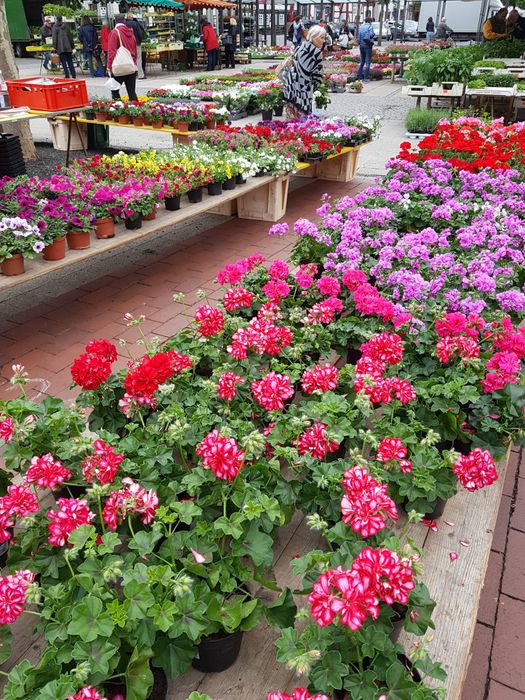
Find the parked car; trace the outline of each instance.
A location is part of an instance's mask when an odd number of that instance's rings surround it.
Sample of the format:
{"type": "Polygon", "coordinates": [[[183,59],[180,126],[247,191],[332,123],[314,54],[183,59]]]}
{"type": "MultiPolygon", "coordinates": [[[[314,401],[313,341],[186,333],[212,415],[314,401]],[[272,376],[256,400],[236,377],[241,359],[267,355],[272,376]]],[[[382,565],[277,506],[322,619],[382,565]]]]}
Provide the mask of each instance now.
{"type": "Polygon", "coordinates": [[[394,32],[394,26],[397,29],[396,34],[396,39],[400,40],[413,39],[418,39],[419,35],[418,28],[418,23],[412,20],[405,20],[404,25],[402,21],[395,22],[390,20],[389,24],[392,36],[393,36],[394,32]]]}
{"type": "MultiPolygon", "coordinates": [[[[391,30],[389,25],[387,22],[383,22],[382,38],[389,40],[391,37],[391,30]]],[[[380,23],[377,21],[371,23],[376,37],[379,35],[380,23]]]]}

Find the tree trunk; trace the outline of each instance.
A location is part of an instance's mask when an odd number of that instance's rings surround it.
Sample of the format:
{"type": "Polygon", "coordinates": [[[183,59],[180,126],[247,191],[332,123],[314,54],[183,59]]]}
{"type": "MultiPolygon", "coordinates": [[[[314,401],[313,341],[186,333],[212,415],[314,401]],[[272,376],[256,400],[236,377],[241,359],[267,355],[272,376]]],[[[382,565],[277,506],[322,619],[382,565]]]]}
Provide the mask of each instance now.
{"type": "MultiPolygon", "coordinates": [[[[11,42],[7,21],[5,6],[5,2],[0,2],[0,69],[4,79],[17,79],[19,75],[11,42]]],[[[28,122],[22,122],[18,123],[14,122],[8,126],[10,132],[19,136],[23,153],[26,160],[35,160],[37,157],[34,142],[28,122]]]]}

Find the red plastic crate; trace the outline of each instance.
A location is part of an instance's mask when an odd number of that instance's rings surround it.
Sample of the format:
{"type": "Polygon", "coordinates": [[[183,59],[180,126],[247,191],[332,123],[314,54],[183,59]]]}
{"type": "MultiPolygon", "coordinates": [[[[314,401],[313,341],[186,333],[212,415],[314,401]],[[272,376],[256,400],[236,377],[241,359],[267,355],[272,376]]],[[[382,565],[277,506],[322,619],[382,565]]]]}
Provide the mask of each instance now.
{"type": "Polygon", "coordinates": [[[61,78],[49,78],[53,83],[39,84],[34,82],[42,79],[37,77],[6,81],[10,104],[14,107],[28,107],[33,110],[50,111],[57,111],[86,106],[89,101],[85,80],[81,80],[61,78]]]}

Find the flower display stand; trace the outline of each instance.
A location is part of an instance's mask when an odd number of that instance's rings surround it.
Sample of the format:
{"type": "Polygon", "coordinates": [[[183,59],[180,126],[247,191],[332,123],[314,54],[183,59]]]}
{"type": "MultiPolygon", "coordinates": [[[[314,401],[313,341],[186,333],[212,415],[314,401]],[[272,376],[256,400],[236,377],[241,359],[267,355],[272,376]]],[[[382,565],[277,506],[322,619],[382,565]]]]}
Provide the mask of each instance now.
{"type": "Polygon", "coordinates": [[[269,182],[248,195],[241,195],[237,200],[237,213],[239,218],[248,219],[252,219],[275,222],[282,218],[286,212],[289,183],[289,175],[285,174],[274,178],[269,182]]]}
{"type": "Polygon", "coordinates": [[[313,178],[330,181],[341,182],[349,182],[353,180],[356,174],[360,150],[361,146],[344,147],[340,153],[329,156],[326,159],[316,163],[300,163],[296,175],[300,177],[313,178]]]}

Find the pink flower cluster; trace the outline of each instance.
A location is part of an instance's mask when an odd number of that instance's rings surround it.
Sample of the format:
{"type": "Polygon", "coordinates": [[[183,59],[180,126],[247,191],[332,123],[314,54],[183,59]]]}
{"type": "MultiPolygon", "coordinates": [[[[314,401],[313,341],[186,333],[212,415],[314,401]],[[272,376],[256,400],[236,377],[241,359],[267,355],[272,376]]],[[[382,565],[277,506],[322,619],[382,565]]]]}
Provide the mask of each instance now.
{"type": "Polygon", "coordinates": [[[12,418],[3,414],[0,414],[0,439],[3,439],[6,444],[7,444],[12,440],[14,432],[14,422],[12,418]]]}
{"type": "Polygon", "coordinates": [[[242,286],[229,288],[224,295],[223,300],[224,307],[230,312],[236,311],[240,308],[249,308],[253,302],[254,296],[252,292],[242,286]]]}
{"type": "Polygon", "coordinates": [[[290,384],[291,378],[287,375],[279,374],[273,371],[271,371],[259,380],[253,381],[251,387],[252,393],[255,399],[261,406],[267,410],[282,410],[284,407],[284,402],[292,397],[294,393],[294,389],[290,384]]]}
{"type": "Polygon", "coordinates": [[[402,338],[398,335],[384,332],[376,335],[367,342],[361,345],[362,356],[357,362],[355,368],[355,378],[354,387],[356,392],[363,392],[369,397],[372,403],[383,403],[388,404],[397,398],[403,405],[416,399],[416,393],[412,385],[406,380],[395,377],[382,377],[388,365],[394,365],[402,361],[404,348],[402,338]]]}
{"type": "Polygon", "coordinates": [[[335,366],[328,364],[323,365],[319,364],[312,368],[304,371],[301,380],[303,391],[306,394],[310,394],[316,391],[324,392],[335,389],[337,385],[339,376],[339,371],[335,366]]]}
{"type": "Polygon", "coordinates": [[[73,695],[69,695],[67,700],[107,700],[105,697],[101,696],[95,688],[91,686],[86,686],[73,695]]]}
{"type": "Polygon", "coordinates": [[[324,459],[326,455],[337,450],[340,447],[338,443],[330,440],[326,432],[327,425],[317,421],[301,435],[297,441],[297,448],[300,455],[308,453],[312,457],[318,459],[324,459]]]}
{"type": "Polygon", "coordinates": [[[277,325],[274,321],[278,312],[278,306],[270,303],[262,306],[256,317],[251,319],[247,327],[240,328],[233,334],[231,344],[227,346],[227,352],[237,360],[247,359],[248,350],[253,349],[257,354],[261,355],[265,353],[274,356],[280,354],[284,348],[291,344],[293,337],[291,330],[287,327],[277,325]]]}
{"type": "Polygon", "coordinates": [[[317,282],[317,287],[319,291],[322,296],[328,296],[337,297],[341,292],[341,288],[339,283],[334,277],[328,276],[322,276],[317,282]]]}
{"type": "Polygon", "coordinates": [[[307,689],[303,688],[296,688],[292,691],[292,695],[286,692],[276,691],[267,693],[267,700],[330,700],[327,695],[321,694],[310,695],[307,689]]]}
{"type": "Polygon", "coordinates": [[[102,514],[102,518],[110,530],[116,530],[118,524],[130,514],[136,514],[141,516],[141,521],[145,524],[149,524],[153,521],[159,502],[156,492],[152,489],[148,491],[130,478],[126,476],[122,481],[123,487],[118,491],[111,491],[105,503],[102,514]]]}
{"type": "Polygon", "coordinates": [[[222,374],[217,383],[217,391],[219,398],[231,401],[236,395],[236,388],[238,384],[244,383],[244,379],[240,376],[230,371],[227,371],[222,374]]]}
{"type": "MultiPolygon", "coordinates": [[[[494,323],[494,347],[498,350],[487,363],[487,369],[491,370],[481,382],[486,393],[492,392],[502,389],[509,383],[518,383],[521,370],[521,361],[525,359],[525,327],[519,327],[515,329],[509,317],[504,317],[501,322],[501,329],[494,323]]],[[[486,330],[485,336],[490,338],[491,332],[486,330]]]]}
{"type": "Polygon", "coordinates": [[[220,285],[229,284],[231,285],[239,283],[245,275],[256,267],[264,263],[265,259],[259,252],[248,257],[239,259],[234,263],[225,265],[218,273],[216,279],[220,285]]]}
{"type": "Polygon", "coordinates": [[[461,455],[458,460],[454,463],[453,472],[457,477],[463,487],[472,492],[489,485],[495,482],[498,478],[498,473],[496,469],[494,459],[489,451],[476,448],[468,455],[461,455]]]}
{"type": "Polygon", "coordinates": [[[26,601],[27,588],[35,580],[35,574],[28,570],[19,570],[15,574],[4,577],[0,577],[0,625],[11,624],[23,613],[26,601]]]}
{"type": "Polygon", "coordinates": [[[262,290],[267,297],[272,301],[278,302],[280,300],[285,298],[289,295],[291,290],[289,284],[285,280],[281,279],[270,279],[262,288],[262,290]]]}
{"type": "Polygon", "coordinates": [[[444,364],[448,364],[453,356],[458,356],[464,361],[480,357],[480,349],[477,341],[471,338],[463,336],[441,338],[436,345],[436,353],[440,361],[444,364]]]}
{"type": "Polygon", "coordinates": [[[211,337],[219,334],[224,327],[224,314],[218,309],[206,304],[198,308],[194,315],[194,319],[198,325],[198,330],[201,335],[205,337],[211,337]]]}
{"type": "Polygon", "coordinates": [[[333,321],[336,313],[340,313],[343,309],[343,303],[338,297],[327,297],[326,299],[313,305],[306,316],[303,320],[303,323],[312,325],[319,324],[327,325],[333,321]]]}
{"type": "Polygon", "coordinates": [[[348,269],[343,273],[342,280],[343,285],[353,292],[363,285],[367,283],[367,278],[366,274],[361,270],[354,270],[348,269]]]}
{"type": "Polygon", "coordinates": [[[309,289],[313,285],[314,279],[318,272],[318,267],[313,263],[306,264],[301,264],[295,275],[295,282],[300,288],[304,290],[309,289]]]}
{"type": "Polygon", "coordinates": [[[374,535],[386,526],[385,516],[395,520],[398,516],[396,505],[387,493],[388,488],[387,484],[380,484],[372,478],[367,470],[359,467],[354,467],[345,472],[343,482],[345,493],[341,501],[342,521],[350,525],[353,530],[365,538],[374,535]]]}
{"type": "Polygon", "coordinates": [[[436,353],[440,361],[445,364],[449,363],[453,356],[459,356],[463,361],[480,357],[480,351],[478,342],[479,332],[486,324],[478,314],[471,314],[467,317],[463,313],[455,312],[446,314],[435,322],[435,330],[440,339],[436,345],[436,353]]]}
{"type": "Polygon", "coordinates": [[[22,518],[27,517],[39,510],[38,500],[34,493],[25,485],[11,484],[7,490],[7,494],[0,498],[0,543],[5,542],[12,538],[12,533],[9,528],[14,526],[14,520],[17,516],[22,518]]]}
{"type": "Polygon", "coordinates": [[[268,273],[270,277],[275,280],[278,279],[286,279],[289,274],[289,266],[283,259],[277,259],[271,263],[268,269],[268,273]]]}
{"type": "Polygon", "coordinates": [[[377,289],[372,285],[365,283],[357,287],[353,293],[353,297],[356,309],[360,313],[364,315],[377,315],[385,321],[389,321],[393,319],[395,312],[394,304],[389,300],[381,296],[377,289]]]}
{"type": "Polygon", "coordinates": [[[26,483],[35,483],[37,487],[42,488],[54,489],[65,481],[71,479],[72,475],[69,469],[65,467],[49,453],[41,457],[33,456],[30,462],[30,466],[23,478],[26,483]]]}
{"type": "Polygon", "coordinates": [[[88,503],[86,499],[65,498],[59,498],[57,502],[58,507],[58,511],[52,510],[47,513],[46,517],[51,521],[48,525],[49,535],[48,540],[51,545],[56,546],[63,546],[68,540],[70,534],[79,527],[86,524],[90,524],[95,519],[95,514],[90,511],[88,503]]]}
{"type": "Polygon", "coordinates": [[[378,448],[376,459],[381,462],[386,463],[396,460],[403,473],[410,473],[412,470],[412,464],[411,460],[406,459],[407,453],[407,449],[400,438],[387,437],[382,440],[378,448]]]}
{"type": "Polygon", "coordinates": [[[398,554],[386,548],[377,550],[369,547],[363,550],[354,561],[350,569],[345,570],[340,567],[324,572],[313,585],[313,592],[307,597],[311,605],[311,615],[319,626],[328,626],[339,614],[341,623],[354,631],[360,629],[367,618],[377,619],[380,611],[379,605],[381,601],[391,605],[395,602],[407,605],[410,591],[415,587],[410,560],[400,558],[398,554]]]}
{"type": "Polygon", "coordinates": [[[92,483],[95,478],[101,484],[108,484],[113,482],[118,472],[118,468],[125,458],[122,454],[116,453],[113,447],[106,444],[103,440],[97,439],[93,444],[94,453],[86,457],[81,464],[83,477],[88,483],[92,483]]]}
{"type": "Polygon", "coordinates": [[[214,429],[201,441],[196,450],[196,454],[203,458],[204,467],[212,470],[216,477],[228,481],[232,481],[244,466],[245,453],[238,446],[236,442],[233,438],[228,438],[220,434],[218,430],[214,429]]]}

